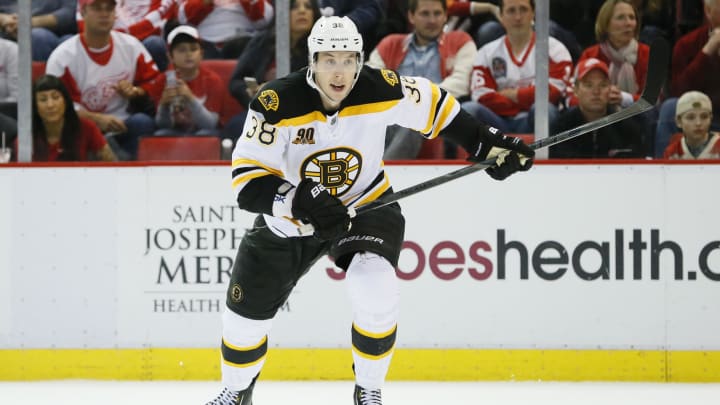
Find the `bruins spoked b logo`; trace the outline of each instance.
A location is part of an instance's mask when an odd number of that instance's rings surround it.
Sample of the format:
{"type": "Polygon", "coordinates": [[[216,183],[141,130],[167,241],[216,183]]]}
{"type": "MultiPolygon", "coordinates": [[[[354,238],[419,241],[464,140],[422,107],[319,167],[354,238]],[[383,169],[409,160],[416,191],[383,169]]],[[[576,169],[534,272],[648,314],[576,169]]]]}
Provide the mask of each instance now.
{"type": "Polygon", "coordinates": [[[361,171],[362,159],[358,152],[349,148],[337,148],[317,152],[306,159],[301,168],[301,174],[303,178],[310,178],[324,185],[327,190],[333,195],[337,197],[341,196],[348,191],[358,177],[361,171]]]}
{"type": "Polygon", "coordinates": [[[244,297],[244,295],[242,289],[239,284],[234,284],[231,289],[230,292],[231,299],[232,301],[237,303],[242,301],[244,297]]]}

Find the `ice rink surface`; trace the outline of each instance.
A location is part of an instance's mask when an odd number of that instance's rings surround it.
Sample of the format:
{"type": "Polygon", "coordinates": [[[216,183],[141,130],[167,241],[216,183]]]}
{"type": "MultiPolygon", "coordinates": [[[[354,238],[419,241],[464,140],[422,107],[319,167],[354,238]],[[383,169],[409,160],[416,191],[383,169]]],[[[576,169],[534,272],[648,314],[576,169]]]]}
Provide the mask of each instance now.
{"type": "MultiPolygon", "coordinates": [[[[645,405],[720,405],[720,384],[632,383],[574,383],[528,382],[474,383],[404,382],[388,382],[383,391],[383,405],[535,405],[645,405]]],[[[220,384],[215,382],[125,382],[75,381],[22,382],[0,382],[0,405],[13,405],[69,404],[76,405],[202,405],[220,391],[220,384]]],[[[352,405],[353,383],[348,381],[334,382],[281,382],[260,380],[255,390],[254,405],[352,405]]]]}

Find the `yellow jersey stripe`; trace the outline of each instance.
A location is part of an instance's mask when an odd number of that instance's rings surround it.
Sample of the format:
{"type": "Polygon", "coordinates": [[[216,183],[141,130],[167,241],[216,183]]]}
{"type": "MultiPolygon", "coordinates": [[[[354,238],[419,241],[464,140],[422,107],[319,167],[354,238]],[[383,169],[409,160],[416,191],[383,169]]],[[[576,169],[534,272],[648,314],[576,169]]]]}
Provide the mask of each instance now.
{"type": "Polygon", "coordinates": [[[319,111],[315,111],[296,117],[284,119],[281,120],[273,126],[279,127],[283,127],[300,126],[308,124],[319,121],[320,122],[326,122],[327,118],[324,114],[319,111]]]}
{"type": "Polygon", "coordinates": [[[392,100],[388,101],[378,102],[346,107],[340,111],[339,116],[342,117],[361,115],[380,112],[388,110],[392,108],[398,104],[401,100],[392,100]]]}
{"type": "Polygon", "coordinates": [[[436,110],[436,106],[440,97],[440,91],[437,85],[431,84],[432,95],[430,109],[431,114],[429,114],[427,123],[425,128],[419,132],[423,133],[421,134],[426,134],[430,132],[432,128],[433,123],[435,119],[434,111],[436,110]]]}
{"type": "Polygon", "coordinates": [[[367,331],[359,327],[353,321],[352,327],[361,334],[367,337],[373,338],[376,339],[381,339],[389,336],[396,332],[397,328],[397,325],[393,326],[389,331],[377,333],[367,331]]]}
{"type": "Polygon", "coordinates": [[[271,175],[272,174],[266,171],[256,171],[248,174],[246,174],[242,176],[240,176],[233,180],[232,185],[233,189],[242,183],[247,182],[253,179],[269,175],[271,175]]]}
{"type": "Polygon", "coordinates": [[[448,98],[447,101],[443,107],[440,116],[430,137],[428,138],[431,139],[436,138],[443,127],[445,122],[452,111],[457,101],[453,98],[448,98]]]}
{"type": "Polygon", "coordinates": [[[252,159],[239,158],[232,161],[232,168],[234,169],[238,167],[245,166],[257,166],[275,175],[281,177],[285,177],[282,171],[278,169],[272,168],[256,160],[252,159]]]}
{"type": "Polygon", "coordinates": [[[383,182],[378,185],[375,189],[362,199],[356,203],[352,205],[357,206],[361,206],[373,201],[380,197],[384,193],[390,188],[390,183],[386,173],[383,182]]]}
{"type": "Polygon", "coordinates": [[[267,342],[267,335],[265,335],[258,344],[254,345],[255,346],[242,347],[236,346],[229,343],[223,338],[222,341],[224,345],[231,349],[238,351],[247,351],[254,350],[258,348],[267,342]]]}

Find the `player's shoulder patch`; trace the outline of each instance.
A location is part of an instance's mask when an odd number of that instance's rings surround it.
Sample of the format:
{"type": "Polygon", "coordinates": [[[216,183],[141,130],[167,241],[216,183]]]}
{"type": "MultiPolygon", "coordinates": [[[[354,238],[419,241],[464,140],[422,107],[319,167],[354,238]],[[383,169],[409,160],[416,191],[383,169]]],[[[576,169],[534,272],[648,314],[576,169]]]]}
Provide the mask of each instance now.
{"type": "Polygon", "coordinates": [[[279,107],[279,97],[276,89],[269,88],[261,91],[257,96],[258,100],[262,106],[266,111],[278,111],[279,107]]]}
{"type": "Polygon", "coordinates": [[[306,69],[301,69],[282,78],[270,81],[264,85],[254,99],[250,102],[250,108],[263,114],[265,118],[269,123],[274,124],[284,119],[296,117],[307,114],[317,109],[317,103],[310,101],[318,99],[316,91],[308,86],[305,80],[306,69]]]}
{"type": "Polygon", "coordinates": [[[402,86],[400,82],[400,77],[397,72],[389,69],[376,69],[365,65],[361,71],[358,80],[348,98],[348,102],[353,105],[387,101],[394,100],[398,100],[403,98],[402,86]]]}
{"type": "Polygon", "coordinates": [[[381,73],[386,82],[391,86],[395,86],[399,83],[399,79],[398,75],[395,71],[388,69],[381,69],[381,73]]]}

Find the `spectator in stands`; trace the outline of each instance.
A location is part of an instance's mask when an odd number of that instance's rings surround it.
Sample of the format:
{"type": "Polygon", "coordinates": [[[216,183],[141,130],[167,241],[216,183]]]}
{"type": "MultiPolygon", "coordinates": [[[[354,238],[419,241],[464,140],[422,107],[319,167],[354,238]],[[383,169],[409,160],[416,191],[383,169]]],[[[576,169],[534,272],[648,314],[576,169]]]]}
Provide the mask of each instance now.
{"type": "Polygon", "coordinates": [[[18,67],[18,47],[16,43],[5,39],[0,38],[0,102],[17,102],[18,67]]]}
{"type": "Polygon", "coordinates": [[[375,45],[381,38],[377,37],[376,30],[384,17],[385,0],[320,0],[319,4],[322,11],[323,15],[347,16],[354,22],[358,29],[364,40],[365,55],[373,49],[375,45]]]}
{"type": "MultiPolygon", "coordinates": [[[[32,57],[34,61],[46,61],[50,54],[60,43],[76,32],[75,13],[75,0],[47,0],[43,1],[33,1],[31,7],[31,26],[32,57]]],[[[18,0],[0,0],[0,36],[16,41],[17,37],[17,10],[18,0]]]]}
{"type": "Polygon", "coordinates": [[[17,134],[17,107],[18,59],[18,48],[17,44],[11,41],[0,38],[0,134],[6,133],[6,145],[10,145],[17,134]]]}
{"type": "MultiPolygon", "coordinates": [[[[706,24],[681,37],[674,46],[671,70],[671,93],[673,97],[664,101],[660,110],[655,139],[655,157],[662,156],[672,134],[678,132],[675,117],[677,97],[690,90],[696,90],[705,93],[711,100],[713,109],[717,111],[720,107],[720,44],[720,0],[704,0],[704,10],[707,22],[706,24]]],[[[711,127],[716,130],[720,130],[720,117],[714,117],[711,127]]]]}
{"type": "Polygon", "coordinates": [[[463,22],[458,22],[459,26],[455,29],[463,29],[473,33],[476,46],[480,47],[501,37],[505,32],[500,22],[500,7],[493,3],[481,1],[462,1],[454,0],[452,4],[448,4],[448,15],[458,18],[463,22]],[[470,17],[470,21],[466,20],[470,17]]]}
{"type": "MultiPolygon", "coordinates": [[[[477,47],[480,48],[505,34],[505,29],[500,22],[499,7],[495,5],[503,2],[499,0],[493,0],[489,2],[465,0],[448,2],[448,11],[450,16],[459,17],[470,17],[470,22],[460,20],[458,28],[473,33],[477,47]]],[[[563,43],[570,53],[573,61],[578,58],[582,50],[574,34],[563,26],[555,21],[556,14],[550,14],[554,18],[549,21],[549,35],[563,43]]],[[[571,14],[570,11],[582,9],[582,3],[572,0],[574,4],[564,9],[560,16],[571,14]]]]}
{"type": "Polygon", "coordinates": [[[178,18],[180,23],[196,26],[199,32],[205,59],[237,59],[250,38],[269,25],[274,15],[274,11],[271,2],[267,0],[180,0],[180,5],[178,18]]]}
{"type": "MultiPolygon", "coordinates": [[[[549,0],[549,15],[552,21],[569,32],[573,37],[579,48],[576,56],[573,60],[578,60],[582,50],[596,43],[594,28],[598,12],[605,0],[549,0]]],[[[552,23],[550,36],[554,36],[552,30],[552,23]]]]}
{"type": "Polygon", "coordinates": [[[675,0],[674,14],[675,28],[675,33],[674,38],[679,38],[704,24],[706,19],[704,11],[704,0],[675,0]]]}
{"type": "MultiPolygon", "coordinates": [[[[503,0],[501,4],[501,21],[507,33],[500,38],[480,48],[474,60],[471,78],[471,101],[464,102],[462,106],[479,120],[495,127],[506,133],[529,133],[534,131],[535,75],[535,34],[533,30],[534,12],[534,0],[503,0]]],[[[556,106],[565,95],[567,83],[572,71],[572,61],[569,53],[563,44],[551,36],[549,42],[549,96],[548,119],[551,124],[559,112],[556,106]]]]}
{"type": "MultiPolygon", "coordinates": [[[[384,38],[370,54],[368,65],[377,68],[388,68],[396,71],[403,76],[420,76],[431,80],[460,100],[469,98],[469,82],[472,63],[476,50],[473,40],[466,32],[456,30],[445,33],[443,29],[448,18],[446,0],[409,0],[407,17],[414,29],[410,34],[392,34],[384,38]]],[[[416,158],[424,139],[421,133],[403,127],[391,126],[387,132],[384,159],[411,159],[416,158]]]]}
{"type": "Polygon", "coordinates": [[[668,159],[682,159],[686,160],[703,159],[720,159],[720,135],[716,132],[710,132],[710,125],[712,118],[712,104],[709,97],[700,91],[690,91],[683,94],[677,102],[676,113],[677,125],[682,132],[681,136],[677,136],[669,145],[664,152],[664,157],[668,159]]]}
{"type": "Polygon", "coordinates": [[[223,96],[227,90],[225,84],[215,72],[201,66],[203,57],[197,28],[186,25],[179,25],[170,32],[167,38],[169,46],[169,54],[174,70],[167,70],[158,81],[159,87],[163,88],[156,115],[157,135],[177,135],[186,134],[209,135],[219,135],[219,114],[222,108],[223,96]]]}
{"type": "Polygon", "coordinates": [[[407,19],[407,0],[385,0],[384,15],[384,17],[375,29],[375,37],[378,41],[387,36],[394,33],[409,33],[412,29],[407,19]]]}
{"type": "MultiPolygon", "coordinates": [[[[579,61],[590,58],[600,59],[609,66],[611,84],[610,95],[610,104],[626,108],[639,98],[646,81],[649,55],[649,46],[637,40],[640,28],[637,11],[631,0],[606,0],[600,9],[596,19],[595,30],[598,43],[586,49],[582,54],[579,61]]],[[[569,105],[574,105],[572,98],[569,105]]]]}
{"type": "Polygon", "coordinates": [[[661,37],[672,43],[674,36],[675,31],[673,9],[675,7],[677,0],[632,0],[633,4],[638,12],[638,21],[640,26],[639,41],[646,44],[651,45],[655,38],[661,37]]]}
{"type": "Polygon", "coordinates": [[[61,80],[51,75],[42,75],[34,82],[32,93],[33,117],[33,150],[32,157],[33,161],[82,161],[91,160],[116,161],[115,157],[104,137],[93,121],[79,117],[73,106],[73,101],[67,89],[61,80]]]}
{"type": "MultiPolygon", "coordinates": [[[[237,63],[229,84],[230,92],[243,107],[247,108],[249,103],[261,86],[266,82],[276,78],[275,65],[275,31],[272,27],[251,39],[238,59],[237,63]],[[244,78],[251,78],[255,81],[249,80],[244,78]]],[[[290,70],[294,71],[307,66],[307,37],[314,23],[321,15],[317,0],[290,0],[290,70]]]]}
{"type": "MultiPolygon", "coordinates": [[[[557,119],[552,126],[551,133],[558,133],[604,117],[612,112],[610,97],[612,90],[610,75],[610,70],[604,61],[594,58],[583,59],[578,65],[574,85],[574,92],[578,101],[577,105],[561,112],[557,119]]],[[[554,146],[550,147],[549,154],[551,158],[627,158],[644,156],[642,124],[634,118],[630,118],[554,146]]]]}
{"type": "MultiPolygon", "coordinates": [[[[122,1],[116,5],[116,18],[113,28],[118,31],[130,34],[140,40],[151,55],[160,71],[164,71],[168,64],[166,45],[163,39],[163,28],[168,21],[177,18],[177,0],[136,0],[134,1],[122,1]]],[[[84,23],[80,8],[82,2],[78,2],[77,15],[78,33],[83,31],[84,23]]]]}
{"type": "MultiPolygon", "coordinates": [[[[274,29],[269,29],[251,39],[239,57],[229,83],[230,94],[246,109],[230,119],[225,128],[223,137],[235,140],[242,131],[249,103],[265,82],[276,78],[275,61],[275,46],[276,38],[274,29]]],[[[308,62],[307,38],[314,23],[320,16],[318,0],[290,0],[290,70],[294,71],[307,66],[308,62]]]]}
{"type": "Polygon", "coordinates": [[[116,154],[121,160],[132,159],[136,157],[139,136],[154,133],[154,104],[151,100],[158,98],[158,89],[155,81],[159,73],[149,53],[135,37],[112,30],[115,18],[115,0],[78,0],[85,23],[83,32],[62,43],[51,55],[47,64],[46,73],[60,77],[67,87],[73,99],[79,116],[93,120],[108,138],[116,154]]]}

